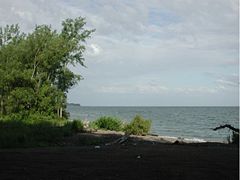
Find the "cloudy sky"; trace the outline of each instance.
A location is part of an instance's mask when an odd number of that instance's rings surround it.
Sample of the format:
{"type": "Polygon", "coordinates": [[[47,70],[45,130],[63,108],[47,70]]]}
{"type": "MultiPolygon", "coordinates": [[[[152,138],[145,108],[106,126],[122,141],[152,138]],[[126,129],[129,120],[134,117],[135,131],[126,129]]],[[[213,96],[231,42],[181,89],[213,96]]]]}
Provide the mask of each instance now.
{"type": "Polygon", "coordinates": [[[82,105],[119,106],[133,105],[142,106],[173,106],[216,105],[220,106],[233,105],[238,105],[239,98],[238,93],[239,86],[238,69],[238,26],[238,0],[203,0],[199,1],[193,0],[47,0],[0,0],[0,25],[18,23],[24,31],[30,32],[38,24],[51,24],[53,28],[60,29],[62,20],[66,18],[74,18],[79,16],[86,17],[87,27],[97,29],[86,45],[85,57],[87,68],[77,67],[71,69],[75,72],[83,75],[84,79],[68,93],[68,102],[78,103],[82,105]]]}

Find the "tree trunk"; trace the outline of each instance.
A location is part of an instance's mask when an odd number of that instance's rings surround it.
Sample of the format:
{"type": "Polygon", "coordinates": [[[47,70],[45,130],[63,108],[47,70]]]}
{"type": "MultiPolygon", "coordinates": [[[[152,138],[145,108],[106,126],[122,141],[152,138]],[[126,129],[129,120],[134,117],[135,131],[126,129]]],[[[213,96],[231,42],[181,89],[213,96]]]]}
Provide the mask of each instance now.
{"type": "Polygon", "coordinates": [[[4,113],[4,106],[3,97],[1,97],[1,115],[5,114],[4,113]]]}
{"type": "Polygon", "coordinates": [[[62,118],[62,106],[60,109],[60,116],[58,117],[62,118]]]}
{"type": "Polygon", "coordinates": [[[34,65],[32,74],[31,79],[33,79],[33,77],[34,77],[37,65],[35,63],[34,65]]]}
{"type": "Polygon", "coordinates": [[[57,108],[57,117],[59,117],[59,108],[57,108]]]}
{"type": "Polygon", "coordinates": [[[36,69],[38,65],[37,60],[37,56],[40,50],[40,48],[38,48],[34,58],[34,63],[33,70],[32,74],[31,79],[33,78],[36,72],[36,69]]]}

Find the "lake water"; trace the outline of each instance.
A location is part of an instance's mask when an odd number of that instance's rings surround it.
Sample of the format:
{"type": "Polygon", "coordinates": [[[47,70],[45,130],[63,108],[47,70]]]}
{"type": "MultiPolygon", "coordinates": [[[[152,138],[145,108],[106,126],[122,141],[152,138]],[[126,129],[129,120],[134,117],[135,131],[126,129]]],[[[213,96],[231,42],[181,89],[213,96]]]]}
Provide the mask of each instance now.
{"type": "Polygon", "coordinates": [[[129,122],[134,116],[138,114],[142,116],[147,119],[152,119],[152,124],[151,133],[166,136],[180,137],[210,141],[222,141],[226,142],[230,131],[226,129],[215,131],[210,129],[221,125],[226,124],[230,124],[235,127],[239,127],[239,107],[85,107],[69,105],[68,110],[70,113],[70,118],[73,119],[89,120],[90,121],[94,120],[102,116],[114,116],[119,118],[124,121],[129,122]]]}

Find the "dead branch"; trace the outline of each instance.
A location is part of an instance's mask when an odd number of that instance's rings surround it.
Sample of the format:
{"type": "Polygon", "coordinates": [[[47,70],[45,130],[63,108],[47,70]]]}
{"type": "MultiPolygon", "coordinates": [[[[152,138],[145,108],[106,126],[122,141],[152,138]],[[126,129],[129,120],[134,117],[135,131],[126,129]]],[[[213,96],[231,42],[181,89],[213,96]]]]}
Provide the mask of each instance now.
{"type": "Polygon", "coordinates": [[[128,140],[129,136],[127,135],[122,136],[121,138],[119,138],[116,140],[112,142],[104,144],[107,145],[120,144],[122,144],[128,140]]]}
{"type": "Polygon", "coordinates": [[[225,128],[228,128],[235,132],[239,133],[239,129],[238,128],[234,128],[234,127],[228,124],[224,124],[226,125],[221,125],[217,127],[212,129],[212,130],[216,131],[217,130],[225,128]]]}

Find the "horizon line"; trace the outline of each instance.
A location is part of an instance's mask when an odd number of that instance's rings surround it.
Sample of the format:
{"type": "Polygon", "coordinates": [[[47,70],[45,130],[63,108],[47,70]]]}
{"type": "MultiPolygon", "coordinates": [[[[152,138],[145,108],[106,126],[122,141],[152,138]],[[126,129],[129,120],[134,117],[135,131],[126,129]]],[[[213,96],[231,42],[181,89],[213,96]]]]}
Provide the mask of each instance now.
{"type": "Polygon", "coordinates": [[[239,107],[239,105],[82,105],[78,103],[66,103],[69,105],[80,105],[82,107],[239,107]]]}

